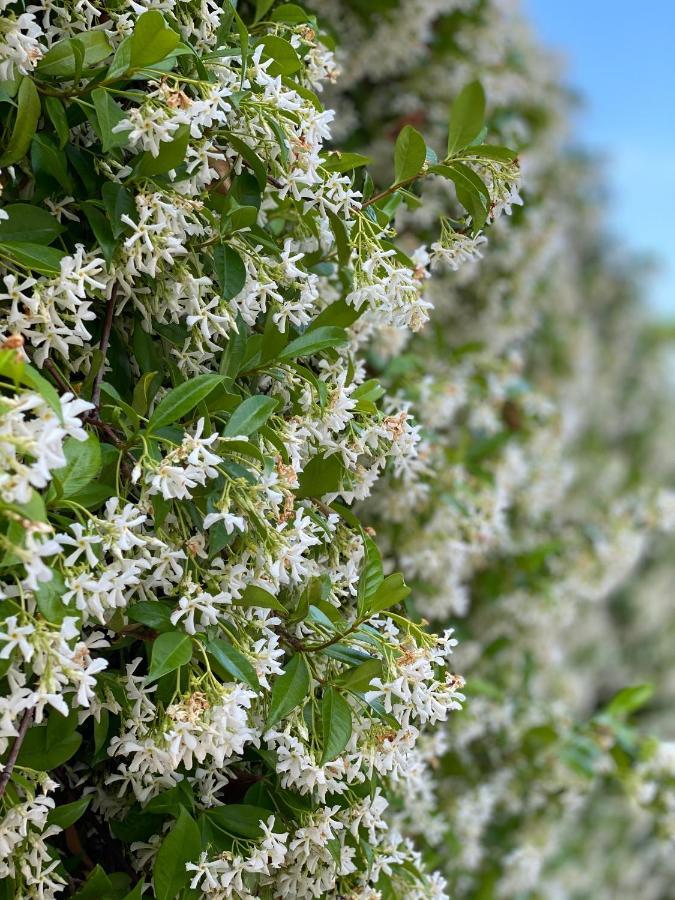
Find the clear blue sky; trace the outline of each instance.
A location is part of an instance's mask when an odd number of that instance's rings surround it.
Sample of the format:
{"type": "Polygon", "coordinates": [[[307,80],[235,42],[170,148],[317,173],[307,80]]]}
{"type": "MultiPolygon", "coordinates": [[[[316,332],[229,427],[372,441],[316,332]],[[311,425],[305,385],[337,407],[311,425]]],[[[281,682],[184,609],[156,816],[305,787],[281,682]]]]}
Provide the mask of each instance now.
{"type": "Polygon", "coordinates": [[[567,82],[581,93],[584,102],[575,127],[579,140],[606,157],[605,173],[611,196],[610,227],[630,247],[655,257],[660,265],[651,282],[648,301],[657,314],[675,318],[675,0],[643,0],[642,4],[625,0],[521,0],[539,36],[567,61],[567,82]]]}

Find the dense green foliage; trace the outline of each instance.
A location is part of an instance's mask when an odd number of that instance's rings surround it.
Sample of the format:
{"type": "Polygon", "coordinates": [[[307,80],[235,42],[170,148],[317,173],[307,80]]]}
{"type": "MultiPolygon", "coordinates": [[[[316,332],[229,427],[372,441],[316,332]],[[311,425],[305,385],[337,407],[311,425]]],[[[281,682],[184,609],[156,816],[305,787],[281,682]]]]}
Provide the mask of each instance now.
{"type": "Polygon", "coordinates": [[[657,336],[643,324],[628,267],[617,265],[597,223],[596,170],[563,146],[568,99],[517,16],[492,0],[287,4],[167,0],[159,4],[19,3],[7,3],[0,31],[0,268],[0,897],[234,897],[537,897],[662,896],[671,871],[660,835],[673,836],[675,751],[640,727],[662,674],[661,642],[673,621],[657,601],[649,629],[636,627],[635,573],[659,573],[660,532],[675,520],[662,451],[667,424],[657,336]],[[648,666],[631,672],[621,651],[628,634],[648,666]],[[645,847],[644,864],[624,864],[638,846],[645,847]]]}

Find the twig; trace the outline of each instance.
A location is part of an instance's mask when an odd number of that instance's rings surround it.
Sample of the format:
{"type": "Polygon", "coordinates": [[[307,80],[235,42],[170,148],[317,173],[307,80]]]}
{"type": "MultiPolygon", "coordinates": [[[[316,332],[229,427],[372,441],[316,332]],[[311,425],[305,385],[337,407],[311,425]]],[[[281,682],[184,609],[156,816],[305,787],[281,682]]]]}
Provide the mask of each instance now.
{"type": "Polygon", "coordinates": [[[112,327],[118,287],[118,283],[115,283],[112,288],[110,297],[107,304],[105,320],[99,346],[102,357],[99,370],[96,375],[93,386],[91,400],[94,405],[96,410],[98,410],[100,403],[101,386],[112,327]]]}
{"type": "Polygon", "coordinates": [[[24,739],[33,719],[33,708],[26,709],[21,720],[17,737],[15,739],[0,777],[0,797],[2,797],[10,778],[21,748],[24,739]]]}
{"type": "Polygon", "coordinates": [[[51,359],[46,359],[43,364],[43,366],[51,375],[64,393],[74,393],[72,388],[63,377],[51,359]]]}

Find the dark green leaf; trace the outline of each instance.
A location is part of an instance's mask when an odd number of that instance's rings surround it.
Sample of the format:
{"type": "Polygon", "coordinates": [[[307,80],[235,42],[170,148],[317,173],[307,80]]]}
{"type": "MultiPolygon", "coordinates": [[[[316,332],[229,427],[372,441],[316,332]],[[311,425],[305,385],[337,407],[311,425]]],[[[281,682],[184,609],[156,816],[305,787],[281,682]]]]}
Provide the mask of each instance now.
{"type": "Polygon", "coordinates": [[[270,728],[286,716],[301,703],[308,696],[310,684],[310,676],[304,657],[301,653],[296,653],[285,667],[283,674],[275,679],[272,689],[271,698],[266,727],[270,728]]]}
{"type": "Polygon", "coordinates": [[[4,151],[0,156],[0,167],[6,167],[15,163],[22,159],[26,154],[34,136],[41,111],[40,97],[34,83],[30,78],[25,76],[21,81],[17,96],[17,112],[12,132],[4,151]]]}
{"type": "Polygon", "coordinates": [[[190,638],[185,633],[169,632],[157,637],[153,644],[148,681],[153,681],[189,662],[192,656],[192,644],[190,638]]]}
{"type": "Polygon", "coordinates": [[[335,688],[329,686],[324,692],[321,705],[321,721],[322,727],[323,749],[320,761],[320,765],[335,759],[344,749],[351,738],[352,730],[352,718],[351,709],[349,705],[335,688]]]}
{"type": "Polygon", "coordinates": [[[57,826],[64,829],[75,823],[84,813],[87,809],[93,796],[88,795],[70,803],[62,805],[50,810],[47,817],[47,824],[57,826]]]}
{"type": "Polygon", "coordinates": [[[247,657],[226,641],[221,639],[216,639],[207,645],[207,651],[219,664],[225,671],[237,679],[246,683],[256,691],[260,691],[260,684],[255,670],[247,657]]]}
{"type": "Polygon", "coordinates": [[[29,270],[49,276],[54,276],[60,274],[60,261],[66,256],[66,252],[57,249],[27,242],[1,242],[0,247],[0,258],[4,255],[9,260],[29,270]]]}
{"type": "Polygon", "coordinates": [[[141,155],[135,168],[135,174],[143,176],[161,175],[179,167],[184,160],[189,140],[189,128],[181,125],[176,131],[172,141],[161,143],[158,155],[154,157],[150,151],[146,151],[141,155]]]}
{"type": "Polygon", "coordinates": [[[212,823],[221,829],[234,835],[239,835],[247,838],[254,839],[261,837],[263,833],[259,822],[265,823],[270,815],[270,811],[264,808],[243,804],[228,804],[211,808],[206,811],[206,815],[212,823]]]}
{"type": "Polygon", "coordinates": [[[245,265],[238,252],[229,245],[224,244],[216,246],[213,253],[213,263],[223,299],[229,300],[236,296],[243,289],[246,279],[246,270],[245,265]]]}
{"type": "Polygon", "coordinates": [[[172,389],[157,406],[148,423],[148,431],[155,431],[178,420],[197,406],[222,381],[222,376],[213,374],[205,374],[196,377],[172,389]]]}
{"type": "Polygon", "coordinates": [[[172,900],[187,884],[190,879],[185,863],[198,861],[201,849],[201,840],[198,826],[185,809],[181,807],[176,821],[165,837],[155,859],[153,870],[153,884],[156,900],[172,900]]]}
{"type": "Polygon", "coordinates": [[[8,214],[8,219],[0,219],[0,242],[8,241],[13,242],[27,242],[48,245],[60,234],[66,229],[45,209],[30,204],[18,203],[8,205],[3,209],[8,214]]]}

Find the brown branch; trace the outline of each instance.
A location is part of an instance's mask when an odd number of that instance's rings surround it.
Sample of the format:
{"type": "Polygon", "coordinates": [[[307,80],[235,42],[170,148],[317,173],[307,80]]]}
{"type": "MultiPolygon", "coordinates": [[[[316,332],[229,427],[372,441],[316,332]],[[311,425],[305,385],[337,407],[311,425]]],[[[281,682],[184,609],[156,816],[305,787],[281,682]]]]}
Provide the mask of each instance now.
{"type": "Polygon", "coordinates": [[[115,283],[112,288],[110,297],[107,304],[105,320],[99,346],[102,357],[99,368],[94,381],[91,400],[97,410],[99,409],[100,403],[101,384],[103,377],[113,320],[118,288],[118,283],[115,283]]]}
{"type": "Polygon", "coordinates": [[[2,797],[10,778],[28,729],[32,723],[33,717],[33,708],[25,710],[21,720],[17,737],[15,739],[0,777],[0,797],[2,797]]]}
{"type": "Polygon", "coordinates": [[[43,364],[43,367],[49,372],[63,392],[68,393],[74,393],[73,389],[63,377],[52,360],[46,359],[43,364]]]}

